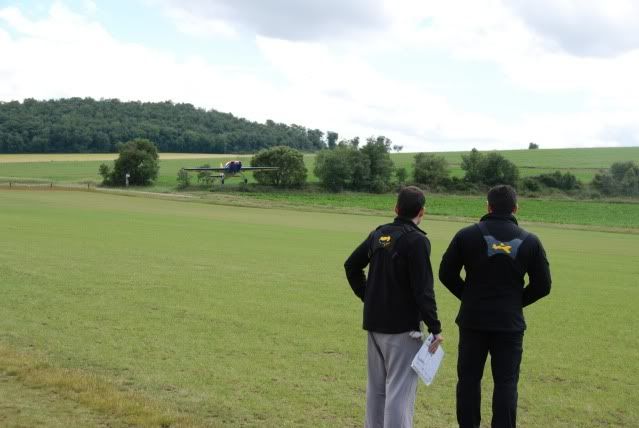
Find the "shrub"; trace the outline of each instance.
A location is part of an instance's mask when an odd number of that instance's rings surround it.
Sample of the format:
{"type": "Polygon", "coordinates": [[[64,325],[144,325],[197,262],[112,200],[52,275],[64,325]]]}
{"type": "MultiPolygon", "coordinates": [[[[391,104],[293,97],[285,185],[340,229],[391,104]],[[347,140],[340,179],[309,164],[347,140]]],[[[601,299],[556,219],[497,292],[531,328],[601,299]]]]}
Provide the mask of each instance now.
{"type": "Polygon", "coordinates": [[[157,178],[159,170],[159,158],[156,147],[151,141],[144,139],[135,139],[118,146],[119,154],[118,158],[114,162],[114,166],[112,172],[106,164],[101,164],[98,171],[103,178],[103,185],[112,186],[120,186],[126,184],[126,174],[129,174],[128,182],[132,185],[148,185],[157,178]]]}
{"type": "Polygon", "coordinates": [[[318,153],[315,160],[314,174],[318,177],[322,186],[328,190],[338,192],[344,189],[349,183],[351,176],[351,171],[347,155],[343,151],[350,150],[344,146],[339,146],[332,150],[323,150],[318,153]]]}
{"type": "Polygon", "coordinates": [[[251,158],[251,166],[257,167],[262,166],[269,166],[280,168],[274,171],[256,171],[254,174],[255,179],[261,184],[285,187],[300,187],[305,184],[307,176],[307,170],[304,164],[303,155],[300,151],[284,146],[277,146],[272,148],[261,150],[251,158]]]}
{"type": "Polygon", "coordinates": [[[405,183],[407,178],[407,172],[406,168],[402,167],[396,169],[395,174],[397,181],[397,183],[401,185],[405,183]]]}
{"type": "Polygon", "coordinates": [[[178,187],[179,189],[183,189],[189,187],[190,183],[190,177],[187,171],[183,168],[181,168],[178,172],[177,177],[178,187]]]}
{"type": "Polygon", "coordinates": [[[448,164],[445,158],[442,157],[424,153],[418,153],[414,159],[414,182],[426,185],[432,188],[445,184],[449,176],[448,164]]]}
{"type": "Polygon", "coordinates": [[[639,166],[632,160],[627,162],[619,162],[613,163],[609,170],[601,174],[596,174],[592,182],[593,187],[605,195],[632,196],[639,196],[639,166]]]}
{"type": "Polygon", "coordinates": [[[383,192],[389,189],[391,185],[391,179],[394,167],[389,153],[391,141],[381,136],[376,138],[369,138],[364,146],[359,149],[359,139],[355,138],[349,141],[343,141],[338,144],[335,149],[322,151],[316,156],[314,173],[319,179],[322,187],[332,191],[339,191],[346,189],[362,191],[383,192]]]}
{"type": "Polygon", "coordinates": [[[469,156],[462,156],[462,169],[466,171],[464,179],[469,182],[491,186],[499,184],[506,184],[514,186],[519,178],[519,172],[517,166],[513,163],[505,158],[500,154],[495,152],[491,152],[485,155],[473,148],[469,156]]]}

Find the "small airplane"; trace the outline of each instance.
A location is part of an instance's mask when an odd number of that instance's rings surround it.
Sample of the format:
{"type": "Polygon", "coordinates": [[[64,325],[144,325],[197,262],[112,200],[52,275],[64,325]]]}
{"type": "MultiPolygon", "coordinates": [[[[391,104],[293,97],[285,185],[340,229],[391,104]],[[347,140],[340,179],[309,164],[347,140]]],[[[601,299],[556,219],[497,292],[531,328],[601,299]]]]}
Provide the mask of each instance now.
{"type": "Polygon", "coordinates": [[[241,161],[237,160],[233,160],[221,165],[219,168],[209,167],[183,168],[186,171],[204,171],[219,172],[219,175],[213,175],[212,177],[221,179],[222,186],[225,182],[225,178],[230,178],[237,177],[239,174],[244,180],[244,184],[248,183],[248,179],[243,174],[244,171],[272,171],[279,170],[279,167],[244,167],[241,161]]]}

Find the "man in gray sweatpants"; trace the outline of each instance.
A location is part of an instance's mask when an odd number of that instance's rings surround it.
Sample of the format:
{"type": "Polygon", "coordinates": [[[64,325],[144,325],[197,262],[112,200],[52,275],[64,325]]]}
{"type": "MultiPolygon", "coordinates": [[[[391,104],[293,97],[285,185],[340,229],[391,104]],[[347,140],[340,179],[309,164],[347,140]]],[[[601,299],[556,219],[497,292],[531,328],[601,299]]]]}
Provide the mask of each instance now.
{"type": "Polygon", "coordinates": [[[368,331],[368,373],[366,419],[366,427],[412,427],[417,376],[409,365],[421,346],[421,341],[413,338],[422,320],[435,337],[429,349],[433,353],[443,339],[437,313],[430,260],[430,243],[425,234],[418,226],[424,215],[425,196],[419,188],[409,186],[400,191],[395,209],[397,216],[392,223],[380,226],[374,231],[358,246],[345,263],[346,276],[353,291],[364,303],[363,328],[368,331]],[[364,272],[365,266],[369,266],[368,278],[364,272]]]}

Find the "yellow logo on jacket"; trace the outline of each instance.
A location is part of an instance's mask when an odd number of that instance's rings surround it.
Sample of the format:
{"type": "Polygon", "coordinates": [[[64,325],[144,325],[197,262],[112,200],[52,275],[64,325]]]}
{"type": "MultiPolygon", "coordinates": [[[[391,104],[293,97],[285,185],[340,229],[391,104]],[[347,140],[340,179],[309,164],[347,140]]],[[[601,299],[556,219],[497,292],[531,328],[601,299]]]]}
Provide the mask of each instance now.
{"type": "Polygon", "coordinates": [[[383,247],[387,247],[391,242],[391,236],[387,235],[384,235],[380,237],[378,241],[381,246],[383,247]]]}
{"type": "Polygon", "coordinates": [[[506,253],[506,254],[510,254],[511,252],[512,246],[508,245],[504,243],[498,243],[500,244],[493,243],[492,245],[492,249],[496,251],[502,251],[506,253]]]}

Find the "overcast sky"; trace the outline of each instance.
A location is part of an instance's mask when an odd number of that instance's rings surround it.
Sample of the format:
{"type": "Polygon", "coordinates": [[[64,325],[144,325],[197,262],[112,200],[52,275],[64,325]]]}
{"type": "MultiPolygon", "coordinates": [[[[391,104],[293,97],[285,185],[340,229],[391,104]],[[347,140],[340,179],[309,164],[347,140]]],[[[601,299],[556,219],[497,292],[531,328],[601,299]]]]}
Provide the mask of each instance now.
{"type": "Polygon", "coordinates": [[[384,135],[411,151],[525,148],[533,141],[543,148],[639,145],[639,0],[444,0],[119,0],[105,1],[77,0],[0,0],[0,101],[70,97],[116,98],[130,100],[186,102],[262,122],[267,119],[339,132],[341,137],[384,135]]]}

